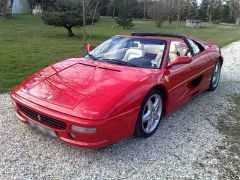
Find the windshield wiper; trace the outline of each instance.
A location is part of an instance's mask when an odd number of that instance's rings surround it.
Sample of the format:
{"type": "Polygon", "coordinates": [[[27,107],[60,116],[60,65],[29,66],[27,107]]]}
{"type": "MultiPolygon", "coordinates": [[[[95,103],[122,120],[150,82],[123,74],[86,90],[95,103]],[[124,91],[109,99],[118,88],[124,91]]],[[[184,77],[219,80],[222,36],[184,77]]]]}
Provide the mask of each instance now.
{"type": "Polygon", "coordinates": [[[96,61],[99,61],[95,56],[89,53],[86,54],[92,59],[96,61]]]}
{"type": "Polygon", "coordinates": [[[104,58],[106,59],[101,59],[101,60],[116,64],[120,65],[124,65],[128,66],[137,67],[137,66],[131,63],[119,60],[115,59],[110,59],[104,58]]]}

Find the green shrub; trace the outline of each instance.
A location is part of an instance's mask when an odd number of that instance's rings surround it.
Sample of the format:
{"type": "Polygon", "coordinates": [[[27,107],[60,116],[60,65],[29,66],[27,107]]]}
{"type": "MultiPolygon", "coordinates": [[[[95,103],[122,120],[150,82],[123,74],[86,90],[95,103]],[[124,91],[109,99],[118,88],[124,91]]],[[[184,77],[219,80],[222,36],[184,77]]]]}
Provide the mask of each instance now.
{"type": "Polygon", "coordinates": [[[213,20],[213,24],[220,24],[222,22],[221,19],[216,19],[218,20],[213,20]]]}
{"type": "Polygon", "coordinates": [[[121,25],[124,29],[128,29],[134,26],[134,24],[132,22],[133,20],[127,12],[122,12],[124,13],[120,13],[118,17],[116,18],[116,22],[120,27],[121,25]]]}
{"type": "Polygon", "coordinates": [[[155,19],[155,22],[157,27],[161,27],[164,22],[164,20],[159,19],[155,19]]]}
{"type": "MultiPolygon", "coordinates": [[[[72,37],[74,34],[72,30],[73,27],[78,26],[83,26],[82,9],[82,4],[81,0],[56,0],[55,5],[52,9],[43,13],[42,18],[42,19],[46,24],[59,27],[63,27],[67,29],[68,33],[68,36],[72,37]]],[[[86,13],[86,23],[87,25],[92,23],[93,15],[94,10],[88,10],[86,13]]],[[[97,13],[94,19],[94,23],[98,21],[100,17],[101,16],[97,13]]]]}

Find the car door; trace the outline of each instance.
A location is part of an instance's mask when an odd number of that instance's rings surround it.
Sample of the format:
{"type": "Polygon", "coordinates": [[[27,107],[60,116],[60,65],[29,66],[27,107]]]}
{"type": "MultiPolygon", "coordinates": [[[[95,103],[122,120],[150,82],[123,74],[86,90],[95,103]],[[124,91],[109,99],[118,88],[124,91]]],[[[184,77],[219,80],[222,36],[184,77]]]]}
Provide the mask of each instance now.
{"type": "MultiPolygon", "coordinates": [[[[192,87],[192,82],[193,78],[192,77],[194,73],[192,68],[191,63],[187,64],[182,64],[174,66],[168,68],[169,74],[163,78],[167,81],[166,85],[168,90],[168,101],[167,108],[169,112],[173,111],[176,108],[188,101],[193,96],[192,87]]],[[[192,57],[192,54],[187,44],[182,39],[178,39],[176,40],[172,40],[170,45],[168,58],[169,62],[168,63],[175,61],[178,57],[183,56],[188,56],[192,57]]]]}
{"type": "Polygon", "coordinates": [[[212,72],[214,67],[210,65],[209,64],[210,61],[212,57],[206,49],[198,42],[194,40],[190,39],[188,39],[189,44],[192,48],[193,51],[193,55],[191,65],[191,71],[193,80],[192,81],[192,90],[194,94],[196,94],[208,88],[210,83],[212,72]]]}

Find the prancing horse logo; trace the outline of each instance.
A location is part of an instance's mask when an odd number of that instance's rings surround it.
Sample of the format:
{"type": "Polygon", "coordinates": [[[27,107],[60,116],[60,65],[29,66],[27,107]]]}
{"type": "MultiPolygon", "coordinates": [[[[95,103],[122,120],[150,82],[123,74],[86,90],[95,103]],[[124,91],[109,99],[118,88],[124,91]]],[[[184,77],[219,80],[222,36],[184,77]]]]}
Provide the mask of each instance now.
{"type": "Polygon", "coordinates": [[[41,121],[41,117],[39,113],[37,117],[39,121],[41,121]]]}

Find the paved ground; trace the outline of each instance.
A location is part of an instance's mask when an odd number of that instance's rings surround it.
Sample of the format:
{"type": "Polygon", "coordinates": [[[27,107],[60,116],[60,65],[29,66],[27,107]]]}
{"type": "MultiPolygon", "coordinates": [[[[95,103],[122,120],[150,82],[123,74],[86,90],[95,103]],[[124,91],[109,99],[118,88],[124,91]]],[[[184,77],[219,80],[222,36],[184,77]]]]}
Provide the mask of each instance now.
{"type": "Polygon", "coordinates": [[[35,178],[44,179],[71,179],[75,178],[88,179],[129,179],[196,178],[206,179],[207,178],[216,179],[223,174],[221,168],[232,168],[231,165],[221,163],[218,158],[212,155],[218,147],[224,145],[225,137],[220,133],[216,127],[220,119],[226,116],[230,110],[234,108],[231,97],[234,93],[240,94],[240,41],[223,48],[222,52],[225,58],[221,82],[218,89],[214,92],[206,92],[200,95],[168,117],[163,119],[156,134],[152,137],[144,140],[132,138],[127,139],[121,142],[101,150],[90,150],[78,149],[64,144],[58,140],[43,136],[29,130],[14,116],[11,102],[8,94],[4,94],[0,95],[0,179],[20,179],[24,178],[31,179],[35,178]]]}

